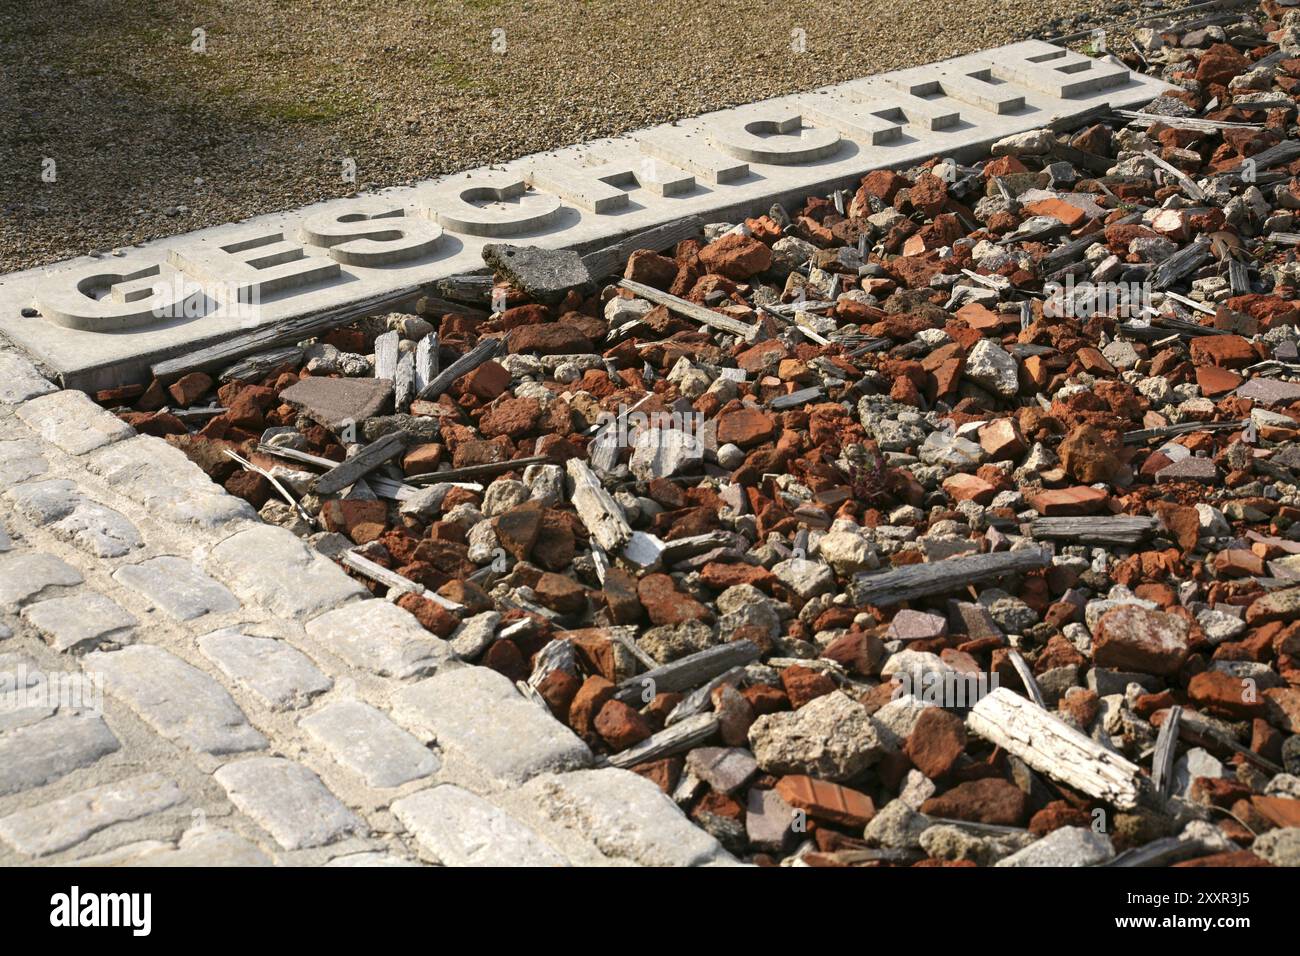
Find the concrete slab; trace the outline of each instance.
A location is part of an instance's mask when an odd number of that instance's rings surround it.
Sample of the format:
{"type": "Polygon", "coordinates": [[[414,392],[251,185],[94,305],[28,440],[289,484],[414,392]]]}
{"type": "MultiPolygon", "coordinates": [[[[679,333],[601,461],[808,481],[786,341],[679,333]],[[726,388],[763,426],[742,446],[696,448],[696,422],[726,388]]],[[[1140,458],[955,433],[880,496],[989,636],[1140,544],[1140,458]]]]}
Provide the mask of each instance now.
{"type": "Polygon", "coordinates": [[[945,61],[700,116],[680,122],[351,199],[336,200],[148,243],[121,256],[85,257],[0,278],[0,330],[58,376],[65,387],[87,390],[147,380],[151,363],[221,341],[237,333],[482,267],[481,246],[493,240],[589,252],[643,230],[694,215],[709,221],[733,220],[765,210],[774,202],[801,203],[806,196],[851,187],[870,169],[909,166],[935,155],[964,159],[976,157],[993,141],[1105,103],[1118,109],[1139,107],[1170,88],[1159,80],[1131,73],[1112,60],[1093,60],[1041,41],[1026,41],[945,61]]]}

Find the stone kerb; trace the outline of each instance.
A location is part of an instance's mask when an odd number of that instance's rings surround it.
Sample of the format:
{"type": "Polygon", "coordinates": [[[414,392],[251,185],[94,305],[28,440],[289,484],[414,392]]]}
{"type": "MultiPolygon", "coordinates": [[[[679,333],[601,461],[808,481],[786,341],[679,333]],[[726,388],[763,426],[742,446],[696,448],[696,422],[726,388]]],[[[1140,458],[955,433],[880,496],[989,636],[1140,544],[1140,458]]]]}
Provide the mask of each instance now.
{"type": "Polygon", "coordinates": [[[807,195],[848,187],[870,169],[905,166],[936,155],[965,158],[999,139],[1096,106],[1135,107],[1162,93],[1168,86],[1109,61],[1089,59],[1040,41],[1027,41],[942,62],[775,99],[417,184],[194,232],[98,259],[88,257],[0,278],[0,330],[50,369],[67,388],[94,389],[147,379],[151,364],[265,325],[482,268],[482,245],[501,239],[585,251],[606,246],[638,232],[688,216],[717,221],[764,211],[774,202],[799,202],[807,195]]]}

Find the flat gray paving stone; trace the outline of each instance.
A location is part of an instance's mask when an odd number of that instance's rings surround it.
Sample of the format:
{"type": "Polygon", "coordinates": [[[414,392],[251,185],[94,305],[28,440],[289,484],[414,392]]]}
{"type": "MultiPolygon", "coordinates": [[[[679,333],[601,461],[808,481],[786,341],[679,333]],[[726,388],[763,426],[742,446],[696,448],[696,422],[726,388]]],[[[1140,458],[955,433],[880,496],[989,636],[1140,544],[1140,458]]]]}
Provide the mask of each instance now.
{"type": "Polygon", "coordinates": [[[568,861],[531,829],[506,812],[478,795],[451,784],[445,784],[401,798],[392,804],[391,810],[434,861],[446,866],[500,866],[523,867],[568,866],[568,861]]]}
{"type": "Polygon", "coordinates": [[[0,404],[15,404],[42,395],[58,391],[57,386],[43,378],[30,362],[10,352],[0,352],[0,404]]]}
{"type": "Polygon", "coordinates": [[[346,854],[332,859],[325,866],[346,868],[353,867],[421,867],[420,863],[392,853],[373,851],[346,854]]]}
{"type": "Polygon", "coordinates": [[[577,832],[594,843],[606,856],[649,866],[691,866],[736,863],[714,838],[693,824],[655,783],[631,771],[611,767],[560,774],[547,774],[531,780],[520,791],[532,800],[544,817],[577,832]]]}
{"type": "Polygon", "coordinates": [[[40,632],[51,647],[62,652],[85,652],[104,644],[120,645],[131,642],[137,620],[110,598],[92,591],[85,591],[76,594],[40,601],[23,609],[21,616],[40,632]]]}
{"type": "Polygon", "coordinates": [[[309,657],[285,641],[274,638],[245,634],[237,628],[228,628],[201,636],[198,640],[199,650],[228,677],[270,709],[278,711],[299,709],[308,705],[314,697],[331,689],[333,682],[316,667],[309,657]]]}
{"type": "Polygon", "coordinates": [[[344,660],[348,665],[382,677],[405,678],[430,674],[452,659],[451,646],[429,632],[407,611],[385,600],[371,599],[350,603],[315,618],[306,625],[308,635],[344,660]]]}
{"type": "Polygon", "coordinates": [[[56,714],[28,726],[0,734],[0,795],[16,793],[54,781],[119,749],[119,741],[100,717],[56,714]]]}
{"type": "Polygon", "coordinates": [[[388,379],[308,377],[281,391],[280,400],[300,409],[310,418],[328,428],[337,429],[349,423],[357,424],[391,409],[393,383],[388,379]]]}
{"type": "Polygon", "coordinates": [[[441,764],[435,754],[377,709],[363,702],[349,700],[328,704],[316,712],[301,719],[299,725],[324,747],[337,762],[358,774],[373,788],[393,788],[436,772],[441,764]]]}
{"type": "Polygon", "coordinates": [[[135,645],[111,652],[95,652],[86,656],[83,666],[85,671],[102,673],[107,694],[122,701],[162,736],[199,752],[220,755],[262,749],[267,745],[265,738],[252,727],[233,699],[213,678],[164,650],[150,645],[135,645]]]}
{"type": "Polygon", "coordinates": [[[16,410],[19,417],[45,440],[71,454],[79,455],[134,435],[134,430],[123,421],[94,403],[85,393],[75,390],[63,390],[33,398],[18,406],[16,410]]]}
{"type": "Polygon", "coordinates": [[[0,557],[0,607],[15,607],[38,595],[48,587],[79,585],[84,579],[80,572],[57,557],[39,552],[13,552],[0,557]]]}
{"type": "Polygon", "coordinates": [[[175,556],[159,556],[134,565],[122,566],[113,575],[115,580],[140,592],[172,618],[179,621],[189,621],[209,613],[220,613],[240,609],[240,602],[230,590],[207,575],[191,561],[175,556]]]}
{"type": "Polygon", "coordinates": [[[40,443],[32,439],[0,440],[0,490],[46,473],[49,465],[43,455],[40,443]]]}
{"type": "Polygon", "coordinates": [[[187,831],[175,847],[163,846],[114,864],[129,867],[263,867],[275,864],[256,844],[227,830],[203,827],[187,831]]]}
{"type": "Polygon", "coordinates": [[[259,524],[233,534],[212,549],[207,562],[207,570],[226,583],[240,599],[286,617],[312,617],[350,600],[370,594],[363,586],[347,576],[340,567],[309,547],[287,529],[259,524]]]}
{"type": "Polygon", "coordinates": [[[398,691],[393,695],[392,716],[411,729],[433,735],[442,751],[456,751],[500,783],[513,787],[540,773],[589,766],[593,756],[585,743],[546,711],[522,697],[509,679],[488,668],[465,666],[450,669],[398,691]]]}
{"type": "Polygon", "coordinates": [[[228,494],[217,485],[180,450],[153,436],[140,435],[91,452],[86,459],[87,468],[104,479],[110,487],[164,520],[207,528],[219,527],[238,519],[255,520],[255,512],[246,501],[228,494]]]}
{"type": "Polygon", "coordinates": [[[120,557],[143,545],[143,539],[134,524],[119,512],[89,498],[78,489],[74,482],[65,478],[25,483],[9,491],[6,496],[13,502],[16,509],[38,525],[47,527],[59,537],[70,542],[93,556],[104,558],[120,557]]]}
{"type": "Polygon", "coordinates": [[[234,804],[268,832],[287,851],[333,843],[347,834],[365,830],[363,822],[336,798],[309,769],[283,757],[255,757],[223,765],[214,775],[234,804]]]}
{"type": "Polygon", "coordinates": [[[20,852],[30,857],[41,857],[72,847],[94,834],[117,823],[143,818],[179,804],[185,797],[174,782],[157,773],[148,773],[111,784],[91,788],[60,799],[47,802],[0,818],[0,838],[20,852]]]}

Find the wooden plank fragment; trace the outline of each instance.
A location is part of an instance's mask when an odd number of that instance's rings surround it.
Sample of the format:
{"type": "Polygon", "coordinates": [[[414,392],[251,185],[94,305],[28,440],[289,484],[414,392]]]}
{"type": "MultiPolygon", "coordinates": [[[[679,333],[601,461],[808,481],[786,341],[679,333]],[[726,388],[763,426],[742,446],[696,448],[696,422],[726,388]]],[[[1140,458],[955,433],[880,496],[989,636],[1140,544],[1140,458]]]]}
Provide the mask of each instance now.
{"type": "Polygon", "coordinates": [[[655,693],[688,691],[737,666],[742,666],[759,658],[760,651],[757,645],[747,639],[717,645],[657,667],[622,682],[615,692],[615,698],[625,702],[636,699],[648,686],[652,686],[655,693]]]}
{"type": "Polygon", "coordinates": [[[391,330],[377,337],[374,344],[375,350],[374,377],[378,379],[386,379],[391,380],[395,379],[399,355],[400,336],[396,330],[391,330]]]}
{"type": "Polygon", "coordinates": [[[607,764],[619,768],[626,768],[686,751],[706,742],[716,734],[721,720],[716,713],[710,712],[685,719],[653,735],[640,743],[608,758],[607,764]]]}
{"type": "Polygon", "coordinates": [[[425,286],[417,284],[362,299],[348,304],[311,313],[244,333],[207,347],[155,363],[150,367],[154,377],[166,381],[194,371],[203,371],[224,366],[244,357],[277,346],[312,338],[331,329],[382,311],[389,311],[419,294],[425,286]]]}
{"type": "Polygon", "coordinates": [[[1160,728],[1152,761],[1152,770],[1151,777],[1153,785],[1157,792],[1163,796],[1167,796],[1172,783],[1176,752],[1183,707],[1175,705],[1170,707],[1160,728]]]}
{"type": "Polygon", "coordinates": [[[406,444],[406,434],[400,431],[394,431],[374,441],[343,462],[336,464],[312,483],[312,491],[317,494],[333,494],[353,484],[360,478],[403,451],[406,444]]]}
{"type": "Polygon", "coordinates": [[[1030,535],[1036,539],[1076,541],[1127,546],[1134,546],[1154,532],[1158,526],[1158,520],[1152,517],[1132,516],[1092,516],[1088,517],[1045,517],[1032,520],[1029,526],[1030,535]]]}
{"type": "Polygon", "coordinates": [[[967,725],[970,730],[1023,760],[1033,769],[1091,797],[1108,802],[1121,809],[1131,809],[1137,806],[1141,792],[1141,770],[1122,756],[1105,748],[1055,716],[1004,687],[994,690],[975,704],[967,718],[967,725]]]}
{"type": "Polygon", "coordinates": [[[582,257],[582,263],[593,279],[600,279],[615,273],[632,253],[640,249],[648,249],[659,252],[683,240],[699,236],[704,222],[698,217],[688,217],[677,221],[654,227],[627,238],[611,246],[601,248],[582,257]]]}
{"type": "Polygon", "coordinates": [[[491,338],[482,341],[472,349],[453,362],[448,368],[437,375],[424,388],[419,391],[416,397],[421,400],[431,400],[437,398],[459,379],[494,357],[505,347],[507,336],[499,339],[491,338]]]}
{"type": "Polygon", "coordinates": [[[760,330],[759,326],[747,324],[681,298],[629,279],[620,279],[617,285],[656,305],[663,305],[673,312],[721,331],[738,336],[747,342],[753,342],[760,330]]]}
{"type": "Polygon", "coordinates": [[[453,483],[491,477],[505,472],[517,470],[521,471],[531,465],[551,463],[548,456],[542,455],[450,469],[442,471],[409,476],[407,483],[418,486],[443,483],[453,483]]]}
{"type": "Polygon", "coordinates": [[[1014,551],[950,558],[937,562],[912,565],[884,572],[858,575],[849,585],[849,596],[855,606],[867,605],[888,606],[926,596],[943,594],[1007,574],[1024,572],[1046,567],[1052,562],[1050,552],[1037,549],[1023,549],[1014,551]]]}
{"type": "Polygon", "coordinates": [[[632,532],[621,507],[603,486],[600,481],[588,466],[578,458],[572,458],[566,464],[567,473],[574,484],[572,503],[587,530],[600,546],[607,551],[620,551],[632,537],[632,532]]]}

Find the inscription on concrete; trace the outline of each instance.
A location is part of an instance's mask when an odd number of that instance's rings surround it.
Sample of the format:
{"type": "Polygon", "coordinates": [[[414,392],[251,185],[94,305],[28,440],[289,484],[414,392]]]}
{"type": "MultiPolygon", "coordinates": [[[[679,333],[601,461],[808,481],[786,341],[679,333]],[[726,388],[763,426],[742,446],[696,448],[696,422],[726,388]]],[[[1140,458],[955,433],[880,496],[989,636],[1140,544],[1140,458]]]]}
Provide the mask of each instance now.
{"type": "Polygon", "coordinates": [[[870,169],[907,166],[935,155],[972,158],[994,141],[1097,106],[1136,108],[1164,92],[1166,83],[1130,72],[1116,61],[1095,60],[1040,41],[1027,41],[937,63],[753,104],[419,184],[316,205],[150,243],[121,257],[85,258],[0,278],[0,330],[59,375],[65,387],[91,389],[148,379],[151,364],[259,327],[482,267],[483,243],[500,240],[585,251],[613,244],[628,235],[690,215],[717,222],[763,211],[773,202],[801,203],[806,196],[851,186],[870,169]]]}

